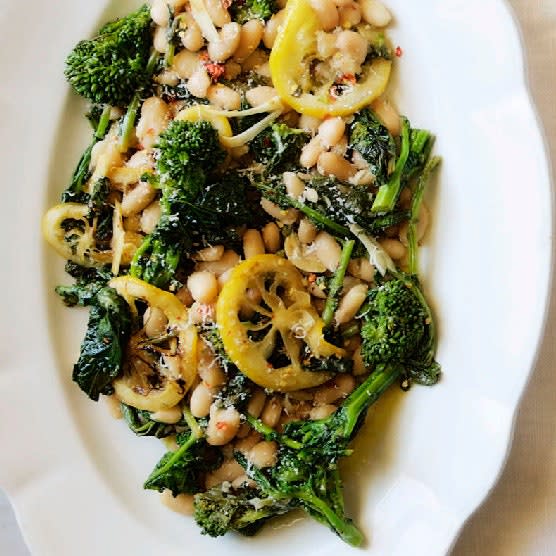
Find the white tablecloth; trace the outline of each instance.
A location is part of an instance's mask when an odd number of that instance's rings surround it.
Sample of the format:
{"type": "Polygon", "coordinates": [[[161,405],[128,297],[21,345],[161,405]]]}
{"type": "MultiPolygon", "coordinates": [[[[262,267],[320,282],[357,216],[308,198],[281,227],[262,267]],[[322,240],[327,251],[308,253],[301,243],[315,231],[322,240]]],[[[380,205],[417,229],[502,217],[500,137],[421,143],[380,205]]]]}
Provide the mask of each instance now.
{"type": "MultiPolygon", "coordinates": [[[[505,469],[498,483],[487,500],[464,528],[451,556],[552,556],[556,554],[556,300],[551,305],[548,324],[536,369],[523,400],[517,420],[514,443],[505,469]]],[[[552,158],[556,162],[556,0],[510,0],[522,29],[529,66],[529,76],[532,93],[549,142],[552,158]]],[[[0,491],[0,554],[8,556],[28,556],[29,552],[24,545],[8,501],[0,491]]]]}

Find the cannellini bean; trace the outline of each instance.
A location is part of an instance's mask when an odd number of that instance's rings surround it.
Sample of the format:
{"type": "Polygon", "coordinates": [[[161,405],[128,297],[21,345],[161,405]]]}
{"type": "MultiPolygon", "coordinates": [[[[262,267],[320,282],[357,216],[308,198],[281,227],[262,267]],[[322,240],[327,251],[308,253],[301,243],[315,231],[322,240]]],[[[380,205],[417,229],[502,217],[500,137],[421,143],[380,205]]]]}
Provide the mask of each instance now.
{"type": "Polygon", "coordinates": [[[255,488],[257,485],[257,483],[251,479],[245,474],[244,474],[234,479],[231,484],[233,489],[239,489],[243,487],[251,488],[255,488]]]}
{"type": "Polygon", "coordinates": [[[141,229],[144,233],[149,234],[153,232],[160,218],[161,212],[160,204],[158,201],[154,201],[148,206],[142,212],[140,221],[141,229]]]}
{"type": "Polygon", "coordinates": [[[192,52],[198,52],[204,45],[204,38],[198,25],[190,13],[185,13],[181,20],[185,25],[185,31],[181,35],[182,45],[188,50],[192,52]]]}
{"type": "Polygon", "coordinates": [[[288,194],[291,198],[297,199],[303,194],[305,187],[304,182],[299,178],[295,172],[284,172],[283,176],[283,180],[288,194]]]}
{"type": "Polygon", "coordinates": [[[192,415],[197,418],[203,418],[209,415],[210,409],[213,399],[213,395],[211,390],[205,382],[200,382],[191,393],[190,408],[192,415]]]}
{"type": "Polygon", "coordinates": [[[300,164],[305,168],[310,168],[314,166],[325,149],[319,136],[317,135],[308,143],[303,147],[300,157],[300,164]]]}
{"type": "Polygon", "coordinates": [[[167,127],[170,115],[170,108],[160,97],[149,97],[143,104],[141,108],[141,115],[136,130],[137,137],[144,148],[149,148],[153,146],[161,132],[167,127]]]}
{"type": "Polygon", "coordinates": [[[156,82],[162,85],[175,86],[179,83],[179,76],[174,71],[170,70],[165,70],[156,77],[156,82]]]}
{"type": "Polygon", "coordinates": [[[180,494],[174,497],[171,490],[167,489],[163,491],[160,498],[163,504],[171,510],[178,513],[189,516],[194,514],[193,495],[189,494],[180,494]]]}
{"type": "Polygon", "coordinates": [[[255,50],[259,45],[262,39],[265,27],[264,23],[258,19],[253,19],[246,22],[241,28],[240,42],[234,54],[234,60],[241,62],[248,58],[255,50]]]}
{"type": "Polygon", "coordinates": [[[404,188],[401,192],[399,198],[399,203],[402,209],[409,209],[411,205],[412,199],[413,194],[411,189],[409,188],[404,188]]]}
{"type": "Polygon", "coordinates": [[[163,27],[167,27],[169,23],[169,12],[167,3],[163,0],[154,0],[151,9],[150,14],[153,21],[158,25],[163,27]]]}
{"type": "Polygon", "coordinates": [[[348,266],[348,272],[353,276],[367,282],[373,282],[375,275],[375,269],[367,258],[358,258],[351,260],[348,266]]]}
{"type": "Polygon", "coordinates": [[[302,243],[307,244],[312,243],[315,239],[317,235],[318,231],[312,222],[308,218],[304,218],[299,222],[298,235],[299,239],[302,243]]]}
{"type": "Polygon", "coordinates": [[[205,68],[201,66],[196,69],[187,82],[187,88],[190,93],[194,96],[200,98],[206,98],[208,90],[211,84],[211,80],[205,68]]]}
{"type": "Polygon", "coordinates": [[[314,400],[317,405],[329,404],[346,397],[356,388],[355,380],[351,374],[339,374],[331,381],[322,386],[316,391],[314,400]]]}
{"type": "Polygon", "coordinates": [[[190,307],[193,303],[194,301],[192,297],[190,292],[186,286],[181,286],[183,287],[179,288],[175,295],[186,307],[190,307]]]}
{"type": "Polygon", "coordinates": [[[201,261],[210,262],[219,261],[222,257],[224,253],[224,245],[217,245],[215,246],[210,246],[198,251],[192,258],[196,261],[201,261]]]}
{"type": "Polygon", "coordinates": [[[183,49],[175,55],[172,66],[172,70],[182,79],[189,79],[199,67],[200,63],[199,57],[197,54],[186,49],[183,49]]]}
{"type": "Polygon", "coordinates": [[[300,212],[292,208],[285,210],[281,208],[264,197],[260,202],[261,206],[265,212],[277,220],[281,222],[286,225],[294,224],[297,220],[300,212]]]}
{"type": "Polygon", "coordinates": [[[375,177],[369,169],[363,169],[357,171],[355,175],[351,178],[349,180],[350,183],[357,186],[370,185],[374,183],[376,179],[375,177]]]}
{"type": "Polygon", "coordinates": [[[335,321],[337,325],[346,323],[352,320],[355,316],[365,300],[367,296],[368,286],[366,285],[360,284],[351,288],[342,298],[335,314],[335,321]]]}
{"type": "Polygon", "coordinates": [[[406,247],[401,241],[394,239],[386,238],[379,241],[380,245],[393,260],[400,260],[405,256],[406,252],[406,247]]]}
{"type": "Polygon", "coordinates": [[[266,395],[264,391],[258,388],[253,394],[248,404],[247,409],[247,413],[252,416],[258,418],[263,410],[266,400],[266,395]]]}
{"type": "Polygon", "coordinates": [[[168,27],[164,26],[160,26],[155,29],[153,40],[153,47],[157,52],[165,54],[168,49],[168,27]]]}
{"type": "Polygon", "coordinates": [[[399,113],[388,100],[381,98],[373,102],[373,110],[378,118],[393,136],[399,136],[401,129],[401,121],[399,113]]]}
{"type": "Polygon", "coordinates": [[[122,199],[121,206],[122,216],[127,217],[139,213],[151,204],[155,198],[157,193],[156,189],[148,182],[141,181],[132,189],[125,193],[122,199]]]}
{"type": "Polygon", "coordinates": [[[367,55],[368,49],[368,42],[361,34],[350,30],[345,30],[338,33],[336,40],[336,46],[341,52],[351,57],[357,65],[361,65],[364,61],[367,55]]]}
{"type": "Polygon", "coordinates": [[[280,401],[278,397],[274,396],[268,400],[265,405],[261,415],[261,419],[264,424],[272,428],[276,426],[279,422],[282,411],[282,406],[280,401]]]}
{"type": "Polygon", "coordinates": [[[329,271],[334,272],[339,264],[342,249],[334,237],[326,232],[320,232],[315,239],[313,243],[314,253],[318,258],[326,267],[329,271]]]}
{"type": "Polygon", "coordinates": [[[339,25],[339,17],[337,8],[333,0],[310,0],[311,5],[317,16],[323,29],[326,31],[330,31],[339,25]]]}
{"type": "Polygon", "coordinates": [[[248,90],[245,95],[247,100],[251,106],[256,107],[261,105],[271,100],[277,96],[277,91],[273,87],[267,86],[259,86],[248,90]]]}
{"type": "Polygon", "coordinates": [[[339,12],[340,26],[345,29],[348,29],[357,25],[361,22],[362,17],[361,10],[359,6],[356,2],[350,1],[352,2],[348,2],[343,6],[339,7],[339,12]]]}
{"type": "Polygon", "coordinates": [[[257,255],[264,254],[265,250],[264,243],[261,235],[259,231],[254,229],[248,229],[245,233],[243,237],[243,248],[245,259],[251,258],[257,255]]]}
{"type": "Polygon", "coordinates": [[[338,154],[333,152],[324,152],[318,156],[317,169],[323,175],[331,175],[336,177],[342,181],[349,181],[357,172],[355,166],[338,154]]]}
{"type": "Polygon", "coordinates": [[[237,23],[234,22],[225,24],[219,34],[219,39],[208,44],[208,53],[211,59],[218,62],[224,62],[234,54],[240,44],[241,34],[241,26],[237,23]]]}
{"type": "Polygon", "coordinates": [[[321,123],[318,129],[318,136],[322,143],[326,148],[330,148],[337,144],[343,137],[345,130],[345,121],[340,117],[336,117],[334,118],[330,118],[321,123]]]}
{"type": "Polygon", "coordinates": [[[242,69],[240,64],[236,62],[228,60],[224,66],[224,79],[228,80],[232,80],[237,78],[241,73],[242,69]]]}
{"type": "Polygon", "coordinates": [[[353,376],[359,376],[368,372],[368,370],[363,360],[361,352],[361,345],[356,350],[353,355],[353,376]]]}
{"type": "Polygon", "coordinates": [[[202,304],[198,302],[194,302],[190,307],[190,310],[188,314],[189,320],[192,324],[204,324],[214,322],[215,318],[215,304],[202,304]]]}
{"type": "Polygon", "coordinates": [[[224,372],[220,366],[211,349],[203,343],[199,352],[198,371],[200,377],[209,388],[217,388],[223,385],[227,380],[224,372]]]}
{"type": "Polygon", "coordinates": [[[153,151],[149,149],[144,149],[134,153],[127,161],[125,165],[126,167],[133,168],[149,167],[154,168],[153,151]]]}
{"type": "Polygon", "coordinates": [[[215,300],[218,294],[218,284],[215,276],[212,272],[206,271],[199,271],[191,274],[187,281],[187,286],[194,300],[200,303],[207,304],[215,300]]]}
{"type": "Polygon", "coordinates": [[[231,441],[237,433],[241,424],[239,412],[233,407],[221,408],[213,404],[210,409],[210,416],[206,431],[206,436],[208,444],[216,446],[221,446],[231,441]]]}
{"type": "Polygon", "coordinates": [[[258,433],[252,430],[249,435],[243,438],[236,441],[235,444],[234,449],[246,455],[247,455],[250,449],[262,440],[262,436],[258,433]]]}
{"type": "Polygon", "coordinates": [[[264,46],[269,49],[272,49],[279,29],[283,22],[285,17],[285,10],[281,10],[273,15],[267,23],[264,30],[263,39],[264,46]]]}
{"type": "Polygon", "coordinates": [[[169,424],[173,424],[177,423],[181,420],[183,415],[182,410],[180,406],[176,406],[169,408],[160,410],[151,414],[151,419],[158,422],[169,424]]]}
{"type": "Polygon", "coordinates": [[[323,419],[329,416],[336,411],[337,407],[331,404],[325,404],[312,408],[308,417],[312,420],[318,420],[323,419]]]}
{"type": "Polygon", "coordinates": [[[141,230],[141,223],[140,225],[141,218],[141,214],[135,214],[123,219],[123,224],[125,232],[130,232],[139,233],[141,230]]]}
{"type": "MultiPolygon", "coordinates": [[[[415,229],[416,239],[419,243],[424,237],[429,224],[430,218],[430,214],[428,209],[424,203],[423,203],[420,208],[418,219],[415,229]]],[[[399,237],[402,244],[406,246],[408,245],[408,240],[407,236],[408,230],[408,224],[404,223],[400,228],[399,237]]]]}
{"type": "Polygon", "coordinates": [[[168,320],[164,312],[159,308],[155,306],[149,306],[143,316],[144,329],[146,334],[149,338],[152,338],[160,336],[166,332],[166,328],[168,324],[168,320]]]}
{"type": "Polygon", "coordinates": [[[220,260],[211,262],[202,262],[197,264],[196,269],[201,271],[204,270],[210,271],[218,277],[225,273],[239,263],[240,259],[240,256],[232,250],[225,251],[220,260]]]}
{"type": "Polygon", "coordinates": [[[262,236],[266,251],[270,253],[276,253],[280,249],[281,243],[281,236],[280,231],[278,227],[274,222],[270,222],[265,225],[262,230],[262,236]]]}
{"type": "Polygon", "coordinates": [[[364,21],[378,27],[385,27],[391,22],[392,16],[390,12],[380,0],[360,0],[359,3],[364,21]]]}
{"type": "Polygon", "coordinates": [[[264,64],[268,62],[268,55],[264,51],[260,49],[256,49],[242,64],[242,72],[256,71],[264,64]]]}
{"type": "Polygon", "coordinates": [[[204,0],[207,11],[213,22],[217,27],[223,27],[231,21],[230,15],[228,11],[224,6],[222,0],[204,0]]]}
{"type": "Polygon", "coordinates": [[[316,54],[319,59],[324,60],[329,59],[336,51],[336,38],[335,34],[322,31],[318,31],[316,34],[317,43],[316,44],[316,54]]]}
{"type": "Polygon", "coordinates": [[[304,114],[302,114],[299,121],[298,127],[303,130],[314,134],[317,132],[319,127],[322,122],[322,120],[316,117],[304,114]]]}
{"type": "Polygon", "coordinates": [[[250,449],[247,458],[251,464],[259,468],[265,468],[275,466],[277,459],[277,444],[273,441],[261,441],[250,449]]]}
{"type": "Polygon", "coordinates": [[[230,459],[223,462],[223,464],[217,469],[207,475],[205,487],[209,489],[224,482],[232,482],[239,477],[245,475],[245,471],[241,465],[234,459],[230,459]]]}
{"type": "Polygon", "coordinates": [[[221,84],[217,84],[209,87],[207,94],[207,97],[210,102],[219,108],[226,110],[238,110],[241,105],[241,98],[240,94],[231,88],[221,84]]]}

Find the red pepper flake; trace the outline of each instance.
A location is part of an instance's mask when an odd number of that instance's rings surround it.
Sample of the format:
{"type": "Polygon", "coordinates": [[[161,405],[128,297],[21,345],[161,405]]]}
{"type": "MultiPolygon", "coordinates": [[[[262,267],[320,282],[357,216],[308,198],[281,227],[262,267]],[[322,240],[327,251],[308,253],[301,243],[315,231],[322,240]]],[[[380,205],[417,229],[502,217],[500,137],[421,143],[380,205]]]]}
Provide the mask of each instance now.
{"type": "Polygon", "coordinates": [[[312,283],[316,282],[317,277],[316,274],[312,273],[310,273],[307,279],[310,284],[314,284],[312,283]]]}
{"type": "Polygon", "coordinates": [[[224,64],[222,64],[212,61],[209,56],[207,51],[201,53],[199,57],[213,83],[217,83],[220,78],[222,77],[225,72],[224,64]]]}
{"type": "Polygon", "coordinates": [[[221,0],[222,7],[227,10],[232,4],[233,2],[233,0],[221,0]]]}
{"type": "Polygon", "coordinates": [[[395,50],[395,55],[399,58],[403,56],[403,49],[399,46],[397,46],[395,50]]]}
{"type": "Polygon", "coordinates": [[[340,79],[340,82],[344,83],[348,82],[346,83],[356,84],[356,77],[354,74],[350,73],[345,73],[347,74],[343,74],[340,79]]]}
{"type": "Polygon", "coordinates": [[[228,426],[226,422],[222,422],[220,421],[216,423],[216,429],[219,430],[223,430],[227,428],[227,426],[228,426]]]}

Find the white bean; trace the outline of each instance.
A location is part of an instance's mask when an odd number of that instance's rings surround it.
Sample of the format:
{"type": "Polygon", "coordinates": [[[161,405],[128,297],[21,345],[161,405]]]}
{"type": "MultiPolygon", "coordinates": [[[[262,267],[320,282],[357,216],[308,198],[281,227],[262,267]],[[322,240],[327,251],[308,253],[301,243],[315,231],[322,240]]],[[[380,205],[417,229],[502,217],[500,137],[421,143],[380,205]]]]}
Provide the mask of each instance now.
{"type": "Polygon", "coordinates": [[[203,343],[200,350],[198,365],[198,373],[200,377],[209,389],[218,388],[227,382],[226,375],[220,366],[211,349],[203,343]]]}
{"type": "Polygon", "coordinates": [[[209,87],[207,94],[208,100],[214,105],[224,110],[238,110],[241,106],[241,97],[239,93],[231,88],[221,84],[217,84],[209,87]]]}
{"type": "Polygon", "coordinates": [[[357,258],[350,261],[348,268],[349,273],[353,276],[367,282],[373,282],[375,275],[375,269],[367,258],[357,258]]]}
{"type": "Polygon", "coordinates": [[[237,78],[241,74],[242,68],[240,64],[236,62],[228,60],[225,65],[224,68],[225,71],[223,77],[227,80],[233,80],[237,78]]]}
{"type": "Polygon", "coordinates": [[[303,147],[300,157],[300,164],[305,168],[309,168],[314,167],[322,153],[324,152],[325,148],[321,140],[317,135],[308,143],[303,147]]]}
{"type": "Polygon", "coordinates": [[[319,127],[322,122],[322,120],[316,117],[304,114],[302,114],[299,120],[299,128],[311,133],[314,134],[317,132],[319,127]]]}
{"type": "MultiPolygon", "coordinates": [[[[430,218],[430,214],[428,209],[423,203],[420,208],[418,219],[415,229],[416,239],[419,243],[424,237],[429,224],[430,218]]],[[[407,236],[408,230],[408,224],[404,223],[400,228],[399,237],[403,245],[408,246],[408,240],[407,236]]]]}
{"type": "Polygon", "coordinates": [[[188,50],[192,52],[198,52],[204,45],[204,39],[198,25],[190,13],[185,13],[182,19],[186,26],[185,31],[181,35],[182,45],[188,50]]]}
{"type": "Polygon", "coordinates": [[[349,181],[357,172],[355,166],[338,154],[334,152],[324,152],[318,156],[317,169],[323,175],[327,176],[329,175],[337,177],[340,181],[349,181]]]}
{"type": "Polygon", "coordinates": [[[326,31],[330,31],[339,25],[339,17],[337,8],[333,0],[310,0],[311,5],[317,16],[323,29],[326,31]]]}
{"type": "Polygon", "coordinates": [[[315,239],[313,243],[314,253],[329,271],[334,272],[339,264],[342,249],[334,237],[326,232],[320,232],[315,239]]]}
{"type": "Polygon", "coordinates": [[[360,0],[359,2],[363,19],[368,23],[377,27],[385,27],[391,22],[392,16],[389,10],[385,7],[383,3],[378,0],[360,0]]]}
{"type": "Polygon", "coordinates": [[[337,144],[343,137],[345,130],[345,121],[340,117],[333,118],[330,118],[321,123],[318,129],[318,136],[325,147],[330,148],[337,144]]]}
{"type": "Polygon", "coordinates": [[[219,39],[208,44],[208,53],[212,61],[224,62],[234,54],[240,44],[241,32],[241,26],[237,23],[234,22],[225,24],[219,34],[219,39]]]}
{"type": "Polygon", "coordinates": [[[151,419],[154,421],[167,424],[175,424],[179,422],[182,418],[183,414],[182,410],[180,406],[176,406],[169,408],[160,410],[151,414],[151,419]]]}
{"type": "Polygon", "coordinates": [[[298,235],[299,239],[301,243],[308,244],[312,243],[315,239],[317,235],[318,231],[312,222],[308,218],[304,218],[299,222],[298,235]]]}
{"type": "Polygon", "coordinates": [[[395,108],[388,100],[381,98],[373,102],[372,108],[378,118],[393,136],[399,136],[401,129],[401,121],[399,112],[395,108]]]}
{"type": "Polygon", "coordinates": [[[220,276],[238,264],[240,260],[240,256],[232,250],[225,251],[220,260],[212,262],[202,262],[197,264],[196,269],[201,271],[205,270],[209,271],[213,273],[218,277],[220,276]]]}
{"type": "Polygon", "coordinates": [[[153,21],[158,25],[163,27],[167,27],[169,23],[169,11],[167,3],[163,0],[154,0],[151,9],[150,14],[153,21]]]}
{"type": "Polygon", "coordinates": [[[156,197],[157,191],[151,184],[145,181],[141,181],[132,189],[125,193],[122,199],[121,206],[122,216],[127,217],[137,214],[150,205],[156,197]]]}
{"type": "Polygon", "coordinates": [[[260,67],[268,62],[268,55],[264,51],[260,49],[256,49],[242,64],[242,71],[245,72],[253,71],[257,71],[260,67]]]}
{"type": "Polygon", "coordinates": [[[295,172],[284,172],[283,176],[283,180],[288,194],[291,198],[297,199],[303,194],[305,187],[304,182],[299,178],[295,172]]]}
{"type": "Polygon", "coordinates": [[[141,231],[141,223],[140,225],[141,218],[141,214],[134,214],[126,218],[124,218],[123,222],[124,230],[129,232],[133,232],[137,233],[141,231]]]}
{"type": "Polygon", "coordinates": [[[362,18],[361,10],[359,6],[356,2],[350,1],[346,5],[339,7],[340,26],[345,29],[350,29],[348,28],[354,27],[360,23],[362,18]]]}
{"type": "Polygon", "coordinates": [[[336,40],[336,47],[346,55],[350,56],[357,65],[361,65],[364,61],[367,55],[368,49],[368,42],[362,35],[354,31],[349,30],[345,30],[338,33],[336,40]]]}
{"type": "Polygon", "coordinates": [[[193,495],[189,494],[180,494],[174,497],[171,490],[165,489],[161,495],[161,500],[164,505],[174,512],[190,516],[194,514],[193,495]]]}
{"type": "Polygon", "coordinates": [[[232,482],[246,473],[241,465],[234,459],[230,459],[223,462],[223,464],[217,469],[207,475],[205,487],[209,489],[224,482],[232,482]]]}
{"type": "Polygon", "coordinates": [[[211,80],[205,68],[201,66],[196,69],[187,82],[187,88],[190,93],[194,96],[200,98],[206,98],[208,90],[211,84],[211,80]]]}
{"type": "Polygon", "coordinates": [[[273,441],[261,441],[250,449],[247,458],[251,464],[259,468],[273,467],[276,463],[277,459],[277,444],[273,441]]]}
{"type": "Polygon", "coordinates": [[[335,314],[335,321],[337,325],[349,322],[354,318],[367,296],[368,286],[360,284],[351,288],[342,298],[335,314]]]}
{"type": "Polygon", "coordinates": [[[215,321],[215,308],[214,304],[202,304],[198,302],[194,302],[190,307],[190,310],[188,314],[189,320],[192,324],[205,324],[210,323],[215,321]]]}
{"type": "Polygon", "coordinates": [[[216,446],[221,446],[228,443],[234,438],[238,431],[241,423],[239,412],[234,407],[220,408],[214,404],[210,407],[210,416],[206,431],[206,435],[208,444],[216,446]]]}
{"type": "Polygon", "coordinates": [[[195,272],[190,275],[187,281],[187,286],[194,300],[200,303],[207,304],[215,300],[218,294],[218,284],[215,275],[208,271],[198,271],[200,272],[195,272]]]}
{"type": "Polygon", "coordinates": [[[280,419],[282,411],[282,406],[278,397],[274,396],[267,401],[262,412],[261,417],[262,422],[266,425],[272,428],[276,426],[280,419]]]}
{"type": "Polygon", "coordinates": [[[168,49],[168,28],[165,26],[156,27],[153,38],[153,47],[157,52],[165,54],[168,49]]]}
{"type": "Polygon", "coordinates": [[[137,138],[144,148],[149,148],[153,146],[161,132],[167,127],[170,115],[170,108],[160,97],[151,97],[146,99],[141,108],[141,115],[136,130],[137,138]]]}
{"type": "Polygon", "coordinates": [[[263,241],[265,246],[266,251],[270,253],[276,253],[280,249],[281,243],[281,236],[280,231],[277,225],[273,222],[269,222],[263,227],[262,232],[263,241]]]}
{"type": "Polygon", "coordinates": [[[295,223],[299,216],[299,211],[292,208],[285,210],[281,208],[264,197],[260,202],[261,206],[265,212],[277,220],[286,225],[290,225],[295,223]]]}
{"type": "Polygon", "coordinates": [[[189,79],[199,67],[200,63],[199,57],[197,54],[186,49],[183,49],[175,55],[172,66],[172,70],[182,79],[189,79]]]}
{"type": "Polygon", "coordinates": [[[405,255],[407,250],[403,243],[399,240],[388,238],[384,238],[379,241],[380,245],[393,260],[398,260],[402,259],[405,255]]]}
{"type": "Polygon", "coordinates": [[[361,346],[359,346],[354,353],[353,358],[353,376],[359,376],[368,372],[368,370],[363,360],[361,350],[361,346]]]}
{"type": "Polygon", "coordinates": [[[248,58],[260,44],[265,28],[264,23],[258,19],[253,19],[246,22],[241,28],[240,42],[234,54],[234,60],[241,62],[248,58]]]}
{"type": "Polygon", "coordinates": [[[224,253],[224,245],[217,245],[215,246],[210,246],[200,250],[192,256],[193,260],[198,261],[212,262],[219,261],[222,257],[224,253]]]}
{"type": "Polygon", "coordinates": [[[265,253],[265,248],[263,240],[261,235],[259,231],[254,229],[248,229],[245,233],[242,239],[243,243],[243,248],[245,259],[248,259],[265,253]]]}
{"type": "Polygon", "coordinates": [[[197,418],[203,418],[209,415],[210,409],[213,399],[213,395],[211,390],[205,382],[200,382],[191,393],[190,405],[190,409],[193,416],[197,418]]]}
{"type": "Polygon", "coordinates": [[[355,380],[351,374],[339,374],[330,382],[325,384],[316,391],[314,400],[317,405],[329,404],[346,397],[355,389],[355,380]]]}
{"type": "Polygon", "coordinates": [[[256,107],[261,105],[271,100],[277,96],[277,91],[273,87],[267,86],[259,86],[248,90],[245,95],[247,100],[251,106],[256,107]]]}
{"type": "Polygon", "coordinates": [[[263,37],[263,42],[266,48],[271,49],[273,46],[278,33],[279,28],[282,24],[284,20],[285,16],[285,10],[281,10],[273,15],[270,19],[266,24],[263,37]]]}
{"type": "Polygon", "coordinates": [[[154,201],[148,206],[142,212],[140,221],[141,229],[145,234],[149,234],[153,232],[160,218],[161,213],[161,209],[159,201],[154,201]]]}
{"type": "Polygon", "coordinates": [[[213,22],[217,27],[223,27],[232,20],[228,11],[224,6],[222,0],[204,0],[207,11],[213,22]]]}
{"type": "Polygon", "coordinates": [[[249,401],[247,408],[247,413],[252,416],[258,418],[263,410],[266,400],[266,395],[264,391],[258,388],[254,393],[249,401]]]}
{"type": "Polygon", "coordinates": [[[336,35],[332,33],[328,33],[323,31],[317,31],[316,36],[317,43],[316,44],[316,53],[317,57],[321,60],[325,60],[333,56],[337,49],[336,44],[336,35]]]}
{"type": "Polygon", "coordinates": [[[317,420],[324,419],[329,416],[336,411],[337,407],[331,404],[325,404],[312,408],[308,417],[312,420],[317,420]]]}
{"type": "Polygon", "coordinates": [[[144,329],[147,337],[152,338],[160,336],[166,332],[166,328],[168,324],[168,320],[164,312],[159,308],[155,306],[149,306],[143,316],[144,329]]]}

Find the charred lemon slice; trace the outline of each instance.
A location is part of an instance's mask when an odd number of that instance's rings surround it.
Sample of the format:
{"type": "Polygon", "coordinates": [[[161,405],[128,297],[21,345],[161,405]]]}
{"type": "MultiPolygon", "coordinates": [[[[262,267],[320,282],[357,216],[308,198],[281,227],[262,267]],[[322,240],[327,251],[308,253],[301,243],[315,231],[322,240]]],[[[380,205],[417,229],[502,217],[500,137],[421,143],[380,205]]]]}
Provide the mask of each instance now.
{"type": "Polygon", "coordinates": [[[322,331],[323,323],[315,308],[311,304],[310,295],[305,289],[302,276],[291,262],[276,255],[258,255],[236,266],[219,295],[217,306],[217,322],[226,352],[236,366],[255,383],[265,388],[284,392],[318,386],[330,378],[331,374],[304,370],[302,361],[306,353],[305,345],[314,357],[345,357],[345,351],[325,341],[322,331]]]}
{"type": "Polygon", "coordinates": [[[125,276],[111,279],[109,285],[130,304],[132,312],[136,312],[136,302],[140,301],[161,310],[168,320],[167,335],[159,341],[148,339],[140,333],[133,336],[128,347],[127,363],[122,377],[114,381],[113,385],[117,397],[126,404],[136,408],[153,412],[172,407],[180,402],[195,380],[197,371],[197,335],[196,328],[188,322],[187,309],[176,296],[133,277],[125,276]]]}

